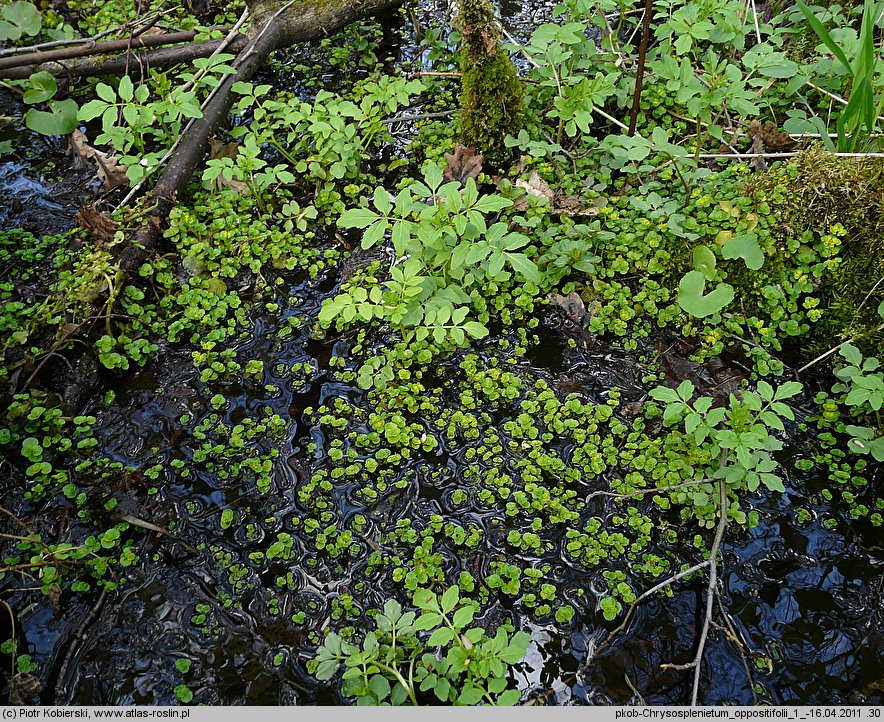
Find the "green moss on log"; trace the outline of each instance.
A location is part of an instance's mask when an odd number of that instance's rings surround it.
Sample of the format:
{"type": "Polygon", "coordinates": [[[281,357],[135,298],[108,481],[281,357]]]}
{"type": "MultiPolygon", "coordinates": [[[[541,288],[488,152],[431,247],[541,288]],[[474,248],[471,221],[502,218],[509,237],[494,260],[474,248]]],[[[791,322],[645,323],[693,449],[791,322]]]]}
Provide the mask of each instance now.
{"type": "Polygon", "coordinates": [[[841,251],[842,263],[819,281],[826,312],[817,325],[811,343],[812,350],[823,350],[842,340],[859,337],[857,344],[868,353],[881,353],[884,334],[872,332],[882,323],[876,309],[884,298],[884,158],[859,159],[834,157],[819,146],[798,155],[792,162],[759,177],[750,185],[771,199],[772,209],[781,221],[777,231],[784,238],[799,238],[805,233],[824,234],[838,224],[844,227],[841,251]]]}
{"type": "Polygon", "coordinates": [[[462,78],[461,111],[459,118],[459,139],[462,144],[473,147],[484,156],[485,167],[496,169],[504,167],[514,160],[513,149],[505,147],[504,139],[507,134],[517,134],[523,123],[524,111],[521,86],[515,68],[506,52],[500,45],[500,32],[494,20],[494,11],[490,0],[463,0],[457,22],[462,38],[460,55],[462,78]]]}

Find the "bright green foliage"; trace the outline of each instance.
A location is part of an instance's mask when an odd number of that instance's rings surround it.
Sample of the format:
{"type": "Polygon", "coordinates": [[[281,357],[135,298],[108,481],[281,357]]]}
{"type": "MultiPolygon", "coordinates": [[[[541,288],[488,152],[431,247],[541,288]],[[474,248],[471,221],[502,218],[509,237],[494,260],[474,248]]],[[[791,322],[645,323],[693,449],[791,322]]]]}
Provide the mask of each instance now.
{"type": "MultiPolygon", "coordinates": [[[[787,382],[775,390],[765,381],[759,381],[755,392],[745,390],[740,399],[731,393],[728,406],[713,407],[712,397],[701,397],[693,401],[694,384],[686,379],[676,390],[666,387],[658,387],[650,391],[651,398],[666,404],[663,414],[663,422],[669,427],[683,422],[684,439],[688,442],[707,449],[712,465],[700,472],[706,479],[724,478],[734,490],[746,489],[753,493],[762,484],[772,491],[785,492],[782,480],[773,472],[778,466],[769,453],[782,448],[782,443],[771,434],[771,430],[784,430],[783,418],[794,420],[794,414],[784,401],[800,393],[802,386],[796,382],[787,382]]],[[[699,516],[704,516],[711,525],[712,519],[708,514],[708,509],[716,504],[712,482],[688,488],[687,494],[692,497],[699,516]]]]}
{"type": "Polygon", "coordinates": [[[34,104],[44,102],[52,98],[58,90],[58,86],[54,76],[45,71],[32,74],[29,79],[29,86],[23,96],[23,102],[30,104],[34,104]]]}
{"type": "Polygon", "coordinates": [[[470,306],[476,295],[491,284],[502,284],[517,276],[527,281],[538,282],[541,278],[537,265],[523,251],[529,240],[528,236],[510,231],[504,221],[488,225],[485,216],[508,207],[513,202],[498,195],[479,195],[475,182],[470,177],[462,193],[457,182],[442,183],[442,168],[429,163],[424,170],[424,183],[412,182],[393,197],[383,188],[376,188],[373,198],[374,209],[363,207],[346,211],[338,222],[341,227],[365,229],[360,243],[366,250],[381,242],[389,232],[396,258],[405,260],[392,266],[386,288],[375,286],[367,290],[360,286],[349,288],[324,303],[319,319],[324,326],[336,321],[341,328],[358,320],[366,322],[376,319],[389,322],[401,332],[405,341],[431,339],[438,344],[463,345],[465,340],[487,336],[487,327],[469,318],[470,306]]]}
{"type": "Polygon", "coordinates": [[[848,362],[837,367],[834,374],[842,381],[832,386],[832,393],[841,395],[837,398],[839,403],[848,408],[850,415],[860,421],[865,421],[867,425],[847,424],[843,430],[851,436],[847,446],[852,452],[863,455],[870,454],[879,462],[884,461],[884,427],[881,410],[884,405],[884,374],[880,369],[879,360],[875,357],[864,358],[859,350],[848,342],[842,346],[839,353],[848,362]]]}
{"type": "MultiPolygon", "coordinates": [[[[235,128],[231,134],[241,142],[236,157],[210,160],[203,175],[204,185],[213,182],[221,176],[228,182],[235,181],[245,184],[253,193],[294,182],[297,175],[314,185],[316,208],[343,209],[339,187],[342,181],[366,181],[366,176],[362,174],[363,164],[380,144],[390,139],[388,127],[383,122],[385,116],[408,104],[411,96],[422,91],[425,86],[420,82],[385,76],[357,84],[353,94],[359,101],[344,100],[325,90],[320,90],[311,104],[291,95],[269,95],[271,86],[236,82],[232,91],[240,96],[233,110],[239,114],[251,113],[254,120],[249,126],[235,128]],[[262,158],[262,149],[270,146],[286,162],[271,166],[262,158]]],[[[302,220],[293,206],[287,214],[302,220]]],[[[357,194],[362,188],[354,185],[357,194]]]]}
{"type": "Polygon", "coordinates": [[[19,40],[23,36],[33,37],[40,33],[42,22],[41,14],[33,3],[17,0],[0,8],[0,42],[13,41],[19,40]]]}
{"type": "Polygon", "coordinates": [[[51,74],[45,71],[41,71],[30,76],[23,97],[24,102],[31,105],[48,102],[49,111],[45,111],[32,108],[26,112],[24,118],[26,126],[31,130],[46,135],[65,135],[73,131],[77,124],[78,107],[76,101],[68,99],[58,101],[52,100],[58,89],[57,82],[51,74]]]}
{"type": "Polygon", "coordinates": [[[360,646],[350,643],[335,633],[329,633],[307,668],[321,680],[330,680],[344,666],[342,691],[345,697],[355,697],[358,705],[419,704],[418,692],[432,692],[434,696],[425,703],[515,705],[521,697],[518,690],[508,688],[507,669],[523,659],[531,638],[522,631],[510,636],[502,627],[491,638],[482,627],[471,626],[478,607],[473,601],[460,598],[460,589],[454,585],[439,596],[423,588],[414,592],[413,603],[420,613],[412,611],[403,612],[399,602],[390,599],[374,618],[375,630],[366,633],[360,646]]]}
{"type": "MultiPolygon", "coordinates": [[[[884,6],[874,0],[865,0],[858,39],[853,47],[852,60],[847,57],[846,46],[839,45],[811,9],[800,0],[796,0],[796,6],[804,16],[811,27],[851,79],[851,87],[847,98],[848,102],[838,114],[836,126],[837,130],[837,150],[843,152],[853,152],[861,142],[879,130],[879,117],[884,109],[884,84],[881,79],[880,60],[876,55],[875,27],[879,22],[884,6]]],[[[794,121],[786,128],[795,132],[797,127],[803,127],[799,116],[793,116],[794,121]]],[[[832,147],[827,133],[821,137],[832,147]]],[[[876,141],[869,141],[874,146],[876,141]]]]}
{"type": "Polygon", "coordinates": [[[493,6],[490,0],[463,0],[456,22],[461,35],[460,61],[462,77],[461,109],[458,121],[458,133],[461,143],[472,147],[483,156],[485,165],[490,168],[504,168],[514,159],[513,152],[505,143],[505,136],[518,132],[522,125],[524,114],[521,85],[514,66],[505,49],[500,44],[500,32],[496,24],[493,6]]]}
{"type": "Polygon", "coordinates": [[[109,144],[114,148],[130,182],[134,184],[156,169],[167,148],[172,145],[189,119],[201,117],[199,94],[201,90],[214,88],[220,81],[220,76],[235,71],[228,63],[233,59],[233,55],[221,53],[209,59],[196,59],[193,64],[205,73],[199,80],[193,73],[186,73],[174,81],[163,74],[155,74],[154,80],[160,91],[160,97],[152,98],[149,84],[134,85],[129,76],[123,76],[115,87],[99,82],[94,89],[98,97],[86,103],[78,110],[78,121],[89,121],[100,117],[102,132],[93,141],[99,145],[109,144]],[[194,81],[190,89],[179,81],[194,81]]]}
{"type": "MultiPolygon", "coordinates": [[[[846,159],[833,157],[818,146],[798,155],[790,165],[772,169],[768,174],[757,174],[749,181],[749,193],[764,199],[779,220],[769,226],[769,239],[762,242],[767,259],[762,274],[774,266],[783,267],[786,262],[801,263],[812,247],[817,257],[806,272],[818,288],[812,296],[829,301],[807,312],[808,320],[820,320],[808,347],[817,354],[846,339],[869,354],[876,355],[884,336],[879,328],[882,319],[876,311],[884,290],[884,225],[884,159],[846,159]],[[788,251],[791,245],[797,252],[788,251]]],[[[741,289],[752,285],[743,281],[741,289]]]]}
{"type": "MultiPolygon", "coordinates": [[[[533,60],[529,77],[538,82],[539,90],[530,100],[532,107],[543,108],[547,117],[556,125],[556,143],[553,149],[559,149],[566,135],[570,140],[581,134],[590,134],[595,106],[602,106],[615,92],[616,72],[593,72],[594,57],[596,53],[594,42],[588,38],[583,23],[570,22],[563,25],[551,23],[540,25],[533,33],[524,50],[533,60]]],[[[510,131],[511,135],[519,135],[518,128],[510,131]]]]}
{"type": "Polygon", "coordinates": [[[699,318],[718,313],[730,303],[734,297],[733,288],[728,284],[720,283],[710,292],[704,295],[705,285],[706,280],[700,271],[689,271],[682,279],[679,285],[678,301],[681,308],[690,314],[699,318]]]}

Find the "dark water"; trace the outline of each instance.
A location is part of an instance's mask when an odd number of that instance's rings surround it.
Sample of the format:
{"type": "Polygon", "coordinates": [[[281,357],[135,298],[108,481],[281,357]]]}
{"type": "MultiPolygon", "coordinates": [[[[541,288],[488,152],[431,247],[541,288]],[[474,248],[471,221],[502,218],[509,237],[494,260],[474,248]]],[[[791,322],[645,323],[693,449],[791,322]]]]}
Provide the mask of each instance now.
{"type": "MultiPolygon", "coordinates": [[[[166,474],[156,495],[146,493],[151,483],[130,480],[114,490],[124,512],[162,526],[174,520],[174,533],[197,553],[169,538],[140,530],[134,533],[142,564],[125,571],[126,583],[114,594],[63,595],[56,610],[40,595],[12,595],[29,651],[40,667],[43,704],[173,704],[175,686],[185,680],[200,703],[301,704],[341,702],[332,687],[315,683],[304,669],[313,647],[308,632],[319,630],[328,618],[332,599],[351,593],[362,607],[377,605],[390,592],[380,575],[366,576],[367,547],[341,570],[331,560],[303,563],[316,554],[300,539],[294,521],[303,515],[296,489],[308,479],[331,440],[302,417],[301,410],[341,397],[362,403],[363,392],[330,379],[327,362],[333,351],[345,356],[346,344],[310,340],[306,325],[284,341],[273,334],[291,314],[314,320],[332,279],[308,282],[293,276],[282,295],[289,298],[276,316],[253,313],[251,338],[236,348],[238,361],[265,360],[265,383],[279,386],[279,393],[235,382],[201,383],[187,348],[163,348],[149,368],[111,382],[117,400],[108,407],[97,397],[82,411],[96,415],[100,452],[141,469],[182,458],[191,472],[189,479],[166,474]],[[207,399],[221,391],[231,399],[223,418],[231,425],[270,408],[287,422],[285,438],[271,445],[279,449],[269,491],[260,494],[253,484],[226,481],[190,461],[198,444],[181,414],[192,414],[196,423],[213,413],[207,399]],[[279,531],[293,532],[296,562],[284,567],[293,577],[287,590],[273,591],[279,564],[250,564],[250,553],[264,550],[279,531]],[[274,369],[308,361],[316,371],[304,382],[274,369]],[[224,531],[219,524],[220,509],[231,507],[244,521],[224,531]],[[181,657],[193,660],[192,670],[183,677],[173,666],[181,657]],[[298,611],[306,615],[303,625],[287,621],[298,611]],[[312,456],[306,449],[310,440],[319,448],[312,456]]],[[[722,600],[744,651],[717,631],[710,635],[701,678],[701,703],[879,704],[884,682],[880,649],[883,583],[880,532],[864,520],[852,521],[844,504],[808,501],[829,484],[823,470],[800,473],[784,462],[788,493],[755,501],[761,524],[751,531],[730,528],[723,544],[722,600]],[[811,507],[813,519],[802,520],[797,509],[811,507]],[[757,667],[761,657],[772,659],[772,670],[757,667]],[[838,521],[833,529],[822,525],[827,518],[838,521]]],[[[516,618],[534,637],[528,656],[514,674],[528,699],[542,695],[551,704],[684,704],[690,697],[691,674],[660,668],[692,659],[705,605],[705,580],[680,585],[674,598],[641,604],[628,628],[584,670],[584,662],[611,628],[584,601],[570,630],[516,618]]],[[[517,368],[523,379],[544,378],[562,394],[578,390],[588,398],[603,399],[611,386],[622,388],[625,402],[640,397],[643,368],[634,355],[613,345],[589,352],[565,353],[556,329],[541,329],[541,342],[517,368]]],[[[364,510],[371,526],[386,517],[408,516],[419,520],[437,512],[487,529],[485,555],[505,549],[499,530],[488,526],[488,514],[455,511],[447,501],[463,461],[455,449],[446,449],[428,462],[447,465],[453,474],[438,487],[428,481],[425,458],[402,469],[418,481],[387,505],[365,510],[342,487],[336,500],[341,517],[364,510]]],[[[35,175],[22,157],[0,164],[0,187],[12,197],[22,197],[43,233],[70,226],[75,203],[35,175]]],[[[548,5],[504,8],[519,38],[550,15],[548,5]]],[[[594,582],[559,559],[552,573],[566,596],[594,582]]],[[[783,460],[813,455],[812,442],[793,426],[783,460]]],[[[808,395],[795,407],[799,416],[813,409],[808,395]]],[[[867,471],[872,487],[882,482],[881,468],[867,471]]],[[[25,223],[10,214],[2,217],[4,228],[25,223]]],[[[489,612],[505,619],[511,611],[498,607],[489,612]]],[[[483,570],[482,557],[462,563],[483,570]]],[[[430,18],[445,11],[442,5],[426,10],[430,18]]],[[[445,560],[453,571],[460,560],[445,560]]]]}
{"type": "MultiPolygon", "coordinates": [[[[360,578],[367,582],[365,607],[379,603],[386,587],[379,578],[363,576],[368,549],[342,572],[326,561],[311,570],[296,562],[286,566],[295,576],[293,588],[273,593],[274,567],[248,564],[249,553],[267,549],[269,538],[302,514],[295,493],[316,461],[304,451],[310,438],[322,449],[330,441],[300,418],[299,409],[340,396],[360,400],[360,391],[322,379],[326,349],[304,333],[283,343],[271,340],[274,320],[256,317],[254,338],[237,349],[239,359],[264,358],[267,368],[313,359],[317,380],[308,384],[276,381],[284,391],[276,395],[236,394],[225,416],[231,423],[268,405],[290,422],[269,493],[261,495],[252,486],[232,485],[197,469],[187,482],[168,480],[157,498],[131,491],[133,514],[160,525],[176,519],[175,533],[191,544],[225,551],[250,568],[238,593],[241,609],[218,602],[234,591],[230,577],[206,549],[196,556],[173,541],[142,533],[138,551],[147,562],[127,573],[127,583],[116,596],[108,597],[84,630],[80,627],[96,597],[64,598],[60,615],[43,603],[22,623],[35,657],[57,676],[70,653],[63,678],[51,680],[56,701],[84,704],[172,703],[180,677],[173,663],[184,656],[195,661],[188,680],[199,702],[265,704],[335,703],[334,691],[311,681],[303,666],[312,647],[305,630],[320,628],[328,616],[331,599],[351,591],[360,578]],[[242,512],[256,527],[222,530],[218,523],[220,507],[242,512]],[[297,610],[306,610],[308,621],[300,628],[285,621],[297,610]],[[192,623],[201,603],[207,621],[201,627],[192,623]],[[279,599],[279,614],[273,614],[267,600],[279,599]]],[[[745,639],[748,670],[761,686],[755,697],[740,652],[719,633],[711,634],[705,657],[701,701],[708,703],[862,704],[881,700],[881,597],[880,534],[866,522],[851,522],[838,506],[814,505],[814,520],[799,523],[796,508],[808,506],[807,498],[827,482],[818,472],[788,472],[788,493],[755,503],[762,522],[750,532],[732,528],[725,537],[722,598],[736,631],[745,639]],[[756,669],[756,656],[773,659],[773,672],[756,669]],[[826,517],[840,520],[836,529],[827,529],[819,522],[826,517]]],[[[573,680],[587,654],[609,629],[591,609],[570,632],[520,619],[536,640],[516,676],[528,696],[549,691],[548,703],[621,704],[641,698],[649,704],[683,704],[690,696],[690,674],[659,669],[662,663],[684,663],[692,657],[705,603],[705,580],[681,586],[673,599],[643,603],[627,631],[573,680]]],[[[118,383],[115,405],[91,404],[103,453],[139,467],[191,456],[196,445],[177,420],[186,409],[198,419],[210,412],[204,403],[219,387],[202,385],[185,350],[162,353],[156,365],[118,383]]],[[[631,385],[623,370],[636,367],[628,353],[614,349],[564,356],[550,333],[531,362],[547,357],[554,368],[523,364],[520,373],[545,377],[554,385],[581,386],[594,397],[617,380],[628,397],[631,385]]],[[[429,512],[444,510],[445,486],[430,501],[423,486],[414,486],[379,514],[427,519],[429,512]]],[[[309,283],[291,286],[290,295],[305,300],[281,313],[313,316],[318,308],[309,283]]],[[[586,584],[586,573],[558,563],[553,572],[558,588],[572,591],[586,584]]],[[[469,518],[488,529],[488,554],[505,546],[479,514],[469,518]]],[[[340,508],[346,513],[354,504],[342,489],[340,508]]],[[[808,439],[796,436],[791,453],[800,453],[808,439]]],[[[464,464],[452,449],[447,464],[464,464]]],[[[295,559],[315,554],[303,545],[295,559]]]]}

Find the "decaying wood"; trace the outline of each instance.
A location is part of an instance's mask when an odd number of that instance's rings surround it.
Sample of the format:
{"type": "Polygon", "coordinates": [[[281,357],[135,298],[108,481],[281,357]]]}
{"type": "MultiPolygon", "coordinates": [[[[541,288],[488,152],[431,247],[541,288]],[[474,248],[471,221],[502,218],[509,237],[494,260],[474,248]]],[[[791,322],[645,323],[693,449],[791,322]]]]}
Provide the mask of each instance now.
{"type": "MultiPolygon", "coordinates": [[[[0,69],[0,79],[27,79],[33,72],[46,71],[57,77],[71,78],[110,75],[122,75],[134,68],[145,71],[149,68],[161,68],[191,61],[195,59],[210,56],[223,42],[222,38],[215,40],[184,44],[111,56],[100,55],[92,57],[84,57],[61,61],[55,61],[34,65],[0,69]]],[[[233,53],[239,50],[248,42],[243,35],[230,48],[233,53]]]]}
{"type": "MultiPolygon", "coordinates": [[[[0,75],[3,70],[15,68],[20,72],[29,74],[41,70],[54,69],[61,74],[67,68],[58,61],[69,60],[114,53],[126,53],[138,48],[153,48],[191,42],[200,31],[190,30],[166,33],[132,35],[131,37],[101,42],[94,42],[76,46],[15,55],[0,58],[0,75]]],[[[225,32],[230,31],[230,25],[216,29],[225,32]]]]}

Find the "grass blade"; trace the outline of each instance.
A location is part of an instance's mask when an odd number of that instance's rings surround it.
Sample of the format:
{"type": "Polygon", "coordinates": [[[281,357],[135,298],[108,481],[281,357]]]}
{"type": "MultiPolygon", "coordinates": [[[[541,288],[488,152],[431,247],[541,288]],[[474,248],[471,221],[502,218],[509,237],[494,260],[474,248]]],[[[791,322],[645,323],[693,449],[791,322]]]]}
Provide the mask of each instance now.
{"type": "Polygon", "coordinates": [[[853,75],[853,69],[843,51],[834,40],[809,7],[800,0],[796,0],[796,6],[804,15],[808,23],[821,40],[849,72],[853,75]]]}

